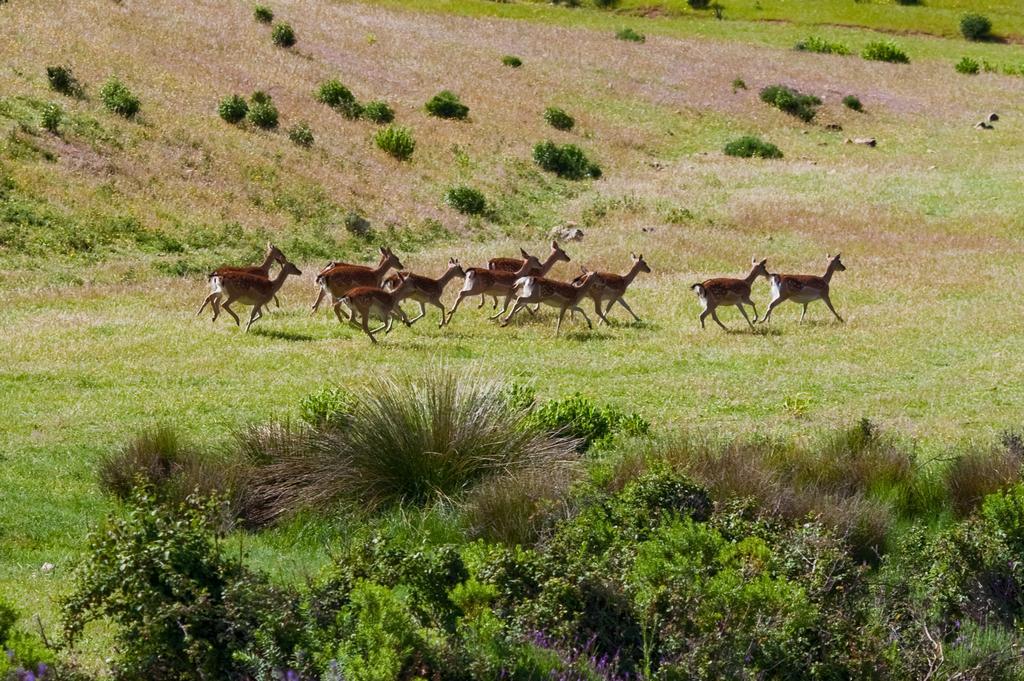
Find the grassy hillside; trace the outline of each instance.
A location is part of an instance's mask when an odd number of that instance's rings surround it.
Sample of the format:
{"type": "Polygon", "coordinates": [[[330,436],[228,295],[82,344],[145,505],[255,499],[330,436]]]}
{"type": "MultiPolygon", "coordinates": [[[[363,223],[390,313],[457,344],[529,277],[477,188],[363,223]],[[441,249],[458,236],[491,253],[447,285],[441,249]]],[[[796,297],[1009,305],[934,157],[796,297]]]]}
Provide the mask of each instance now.
{"type": "MultiPolygon", "coordinates": [[[[678,427],[727,434],[797,435],[867,416],[934,451],[1018,426],[1024,399],[1020,319],[1024,78],[991,73],[963,77],[952,66],[965,54],[1002,66],[1024,64],[1024,13],[1013,3],[930,2],[920,8],[871,3],[730,2],[723,22],[666,1],[640,17],[633,2],[614,13],[527,3],[397,1],[376,3],[274,2],[276,17],[293,25],[299,41],[290,49],[276,47],[246,2],[10,0],[0,6],[0,310],[5,360],[0,367],[0,587],[32,611],[52,612],[49,596],[63,587],[86,530],[107,506],[95,486],[95,460],[144,425],[171,419],[203,441],[219,441],[236,426],[271,415],[294,415],[300,398],[325,384],[349,384],[397,369],[427,369],[436,358],[515,376],[549,397],[577,391],[638,411],[667,432],[678,427]],[[378,244],[391,244],[408,268],[436,275],[452,255],[473,266],[524,247],[544,254],[550,230],[572,220],[586,232],[555,275],[573,277],[577,262],[624,272],[630,251],[643,252],[655,271],[639,278],[628,300],[645,322],[589,331],[577,324],[556,341],[550,312],[501,330],[473,307],[461,309],[450,328],[438,330],[435,312],[411,330],[399,328],[378,347],[325,315],[309,316],[314,272],[328,259],[372,259],[378,244]],[[770,328],[749,332],[734,310],[721,315],[735,332],[699,328],[693,281],[746,274],[751,254],[768,258],[771,271],[818,273],[837,249],[850,269],[835,276],[833,300],[848,324],[835,325],[817,304],[802,325],[795,304],[779,308],[770,328]],[[306,272],[249,335],[192,315],[207,292],[205,272],[223,262],[254,262],[270,238],[306,272]],[[418,141],[411,162],[398,162],[373,146],[374,123],[347,119],[312,96],[328,78],[339,78],[360,100],[385,99],[418,141]],[[530,150],[542,139],[579,144],[604,170],[600,180],[562,181],[534,166],[530,150]],[[270,93],[282,117],[277,132],[229,125],[216,116],[223,96],[270,93]],[[779,82],[824,99],[815,121],[807,125],[759,101],[759,89],[779,82]],[[1006,43],[968,43],[956,36],[956,19],[968,5],[985,10],[1006,43]],[[913,33],[896,37],[911,57],[909,66],[868,61],[855,56],[881,30],[913,33]],[[99,91],[114,74],[140,97],[141,112],[130,121],[104,110],[99,91]],[[721,153],[727,140],[757,133],[784,150],[781,160],[735,159],[721,153]],[[491,210],[483,217],[463,217],[444,203],[446,189],[464,183],[484,191],[491,210]],[[465,122],[430,118],[422,105],[442,88],[456,92],[471,109],[465,122]],[[85,88],[83,98],[64,97],[47,87],[46,66],[68,64],[85,88]],[[797,53],[791,45],[812,33],[848,43],[854,56],[797,53]],[[573,132],[552,130],[541,116],[547,106],[561,106],[578,120],[573,132]],[[292,144],[286,130],[307,121],[316,138],[311,150],[292,144]],[[42,129],[42,113],[53,102],[65,112],[57,134],[42,129]],[[370,220],[370,236],[354,236],[345,225],[354,213],[370,220]],[[647,35],[644,44],[615,40],[614,30],[627,25],[647,35]],[[991,111],[1002,117],[993,131],[972,127],[991,111]],[[840,104],[849,93],[861,98],[862,114],[840,104]],[[506,53],[523,59],[518,70],[501,65],[506,53]],[[877,149],[843,141],[871,136],[877,149]],[[49,576],[37,572],[44,561],[58,565],[49,576]]],[[[293,528],[251,539],[261,560],[282,572],[323,559],[316,529],[293,528]]],[[[753,294],[762,312],[769,293],[762,279],[753,294]]]]}

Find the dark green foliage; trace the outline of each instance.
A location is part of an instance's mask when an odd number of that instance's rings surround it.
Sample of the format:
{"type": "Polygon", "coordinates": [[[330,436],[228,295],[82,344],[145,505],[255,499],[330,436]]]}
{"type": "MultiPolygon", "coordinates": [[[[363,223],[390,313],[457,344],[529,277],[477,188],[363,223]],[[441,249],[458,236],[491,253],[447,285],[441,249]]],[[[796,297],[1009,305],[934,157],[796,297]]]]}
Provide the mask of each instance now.
{"type": "Polygon", "coordinates": [[[914,6],[922,4],[922,0],[896,0],[896,4],[903,6],[914,6]]]}
{"type": "Polygon", "coordinates": [[[352,91],[336,79],[332,79],[322,82],[315,95],[316,100],[333,108],[337,108],[355,101],[352,91]]]}
{"type": "Polygon", "coordinates": [[[43,110],[41,114],[41,124],[43,128],[52,133],[57,133],[63,117],[63,110],[57,103],[49,103],[43,110]]]}
{"type": "Polygon", "coordinates": [[[701,10],[706,9],[710,6],[712,0],[687,0],[687,4],[693,9],[701,10]]]}
{"type": "Polygon", "coordinates": [[[859,98],[853,95],[847,95],[843,97],[842,102],[846,107],[854,111],[863,111],[863,107],[862,103],[859,98]]]}
{"type": "Polygon", "coordinates": [[[99,93],[102,101],[107,110],[111,112],[129,119],[134,117],[140,109],[140,101],[118,78],[112,77],[105,82],[99,93]]]}
{"type": "Polygon", "coordinates": [[[810,122],[815,117],[817,108],[821,103],[821,99],[816,96],[801,93],[794,89],[784,85],[772,85],[761,90],[760,95],[761,100],[805,122],[810,122]]]}
{"type": "Polygon", "coordinates": [[[612,9],[616,8],[620,4],[620,0],[594,0],[594,4],[596,8],[603,9],[612,9]]]}
{"type": "Polygon", "coordinates": [[[308,124],[303,122],[294,125],[288,129],[288,135],[290,140],[297,145],[306,148],[312,147],[314,143],[314,136],[312,131],[308,124]]]}
{"type": "Polygon", "coordinates": [[[567,398],[548,402],[534,409],[530,417],[531,423],[540,428],[578,440],[577,449],[582,452],[588,450],[592,446],[605,446],[619,433],[634,437],[648,435],[650,428],[649,423],[636,413],[627,413],[613,407],[600,407],[579,392],[567,398]]]}
{"type": "Polygon", "coordinates": [[[617,39],[627,41],[641,43],[645,42],[646,39],[644,34],[640,33],[629,27],[624,27],[624,28],[617,30],[615,35],[617,39]]]}
{"type": "Polygon", "coordinates": [[[300,401],[299,407],[301,419],[311,426],[321,428],[333,425],[340,427],[346,422],[355,399],[351,392],[343,388],[325,387],[316,392],[309,394],[300,401]]]}
{"type": "Polygon", "coordinates": [[[548,107],[544,113],[544,118],[546,122],[554,128],[559,130],[568,131],[574,127],[575,121],[573,117],[560,108],[554,107],[548,107]]]}
{"type": "Polygon", "coordinates": [[[469,107],[462,103],[456,94],[448,90],[444,90],[436,94],[426,103],[425,108],[428,113],[433,116],[446,119],[453,119],[464,120],[468,115],[469,107]]]}
{"type": "Polygon", "coordinates": [[[374,141],[377,147],[399,160],[408,160],[414,152],[416,144],[411,132],[408,128],[392,125],[377,131],[374,136],[374,141]]]}
{"type": "Polygon", "coordinates": [[[280,22],[274,25],[272,29],[271,36],[273,43],[280,47],[289,48],[295,45],[297,41],[294,30],[289,23],[280,22]]]}
{"type": "Polygon", "coordinates": [[[279,115],[277,109],[269,95],[263,92],[257,92],[252,95],[248,109],[247,116],[250,123],[258,128],[269,130],[277,128],[279,115]]]}
{"type": "Polygon", "coordinates": [[[518,68],[522,66],[523,62],[519,57],[512,55],[504,55],[501,59],[502,64],[508,66],[512,68],[518,68]]]}
{"type": "Polygon", "coordinates": [[[366,103],[362,107],[362,117],[372,122],[379,124],[387,124],[393,121],[395,116],[394,111],[386,102],[380,101],[371,101],[366,103]]]}
{"type": "Polygon", "coordinates": [[[849,48],[844,43],[832,42],[817,36],[810,36],[796,43],[794,49],[801,51],[806,51],[827,54],[848,55],[850,52],[849,48]]]}
{"type": "Polygon", "coordinates": [[[269,24],[273,21],[274,15],[273,11],[269,7],[262,5],[255,5],[253,12],[254,18],[257,22],[269,24]]]}
{"type": "Polygon", "coordinates": [[[870,41],[862,50],[861,55],[865,60],[881,61],[893,63],[909,63],[909,58],[903,50],[897,46],[894,42],[886,40],[870,41]]]}
{"type": "Polygon", "coordinates": [[[543,169],[566,179],[579,180],[588,177],[599,178],[602,172],[599,166],[591,162],[580,148],[572,144],[558,145],[551,141],[546,141],[536,144],[533,150],[533,160],[543,169]]]}
{"type": "Polygon", "coordinates": [[[236,94],[223,99],[218,106],[218,115],[225,121],[232,124],[237,124],[244,120],[250,108],[244,98],[236,94]]]}
{"type": "Polygon", "coordinates": [[[82,94],[82,87],[73,74],[71,68],[63,65],[47,66],[46,71],[49,86],[56,92],[69,96],[80,97],[82,94]]]}
{"type": "Polygon", "coordinates": [[[370,236],[372,232],[372,226],[369,220],[364,216],[358,212],[354,211],[350,211],[344,218],[344,225],[346,230],[351,234],[360,238],[366,238],[370,236]]]}
{"type": "Polygon", "coordinates": [[[469,215],[476,215],[483,214],[487,207],[485,196],[478,190],[472,187],[466,186],[457,186],[449,189],[445,195],[445,202],[454,209],[461,213],[469,215]]]}
{"type": "Polygon", "coordinates": [[[740,78],[733,79],[732,86],[734,92],[740,90],[746,90],[747,86],[744,80],[740,78]]]}
{"type": "Polygon", "coordinates": [[[980,63],[973,59],[965,56],[955,65],[955,70],[959,73],[967,75],[974,75],[980,72],[980,63]]]}
{"type": "Polygon", "coordinates": [[[987,40],[991,38],[992,23],[986,16],[975,13],[970,13],[965,15],[961,18],[960,25],[960,30],[962,34],[967,40],[974,41],[980,41],[987,40]]]}
{"type": "Polygon", "coordinates": [[[743,136],[727,143],[723,150],[726,155],[731,156],[745,158],[750,158],[754,157],[772,159],[783,158],[783,153],[778,147],[755,136],[743,136]]]}
{"type": "Polygon", "coordinates": [[[9,681],[27,681],[32,678],[44,681],[54,677],[60,681],[65,677],[54,674],[53,665],[53,653],[38,637],[17,626],[20,618],[20,612],[0,595],[0,652],[0,675],[9,681]]]}

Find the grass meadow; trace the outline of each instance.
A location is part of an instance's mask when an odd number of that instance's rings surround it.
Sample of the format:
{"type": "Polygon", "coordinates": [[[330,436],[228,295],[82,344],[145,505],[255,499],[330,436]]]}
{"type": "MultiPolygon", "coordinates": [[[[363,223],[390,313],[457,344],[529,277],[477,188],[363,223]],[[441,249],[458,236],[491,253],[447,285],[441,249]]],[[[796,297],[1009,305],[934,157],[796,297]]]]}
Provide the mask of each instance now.
{"type": "MultiPolygon", "coordinates": [[[[580,391],[598,401],[642,414],[658,432],[803,439],[826,428],[869,418],[928,457],[1020,427],[1024,398],[1024,269],[1021,176],[1024,153],[1024,78],[996,73],[962,76],[952,66],[964,55],[1002,65],[1024,65],[1024,10],[1009,1],[934,0],[918,7],[839,1],[730,0],[721,22],[680,2],[625,2],[615,13],[526,2],[389,0],[373,3],[279,0],[274,13],[293,24],[299,41],[291,49],[276,48],[246,2],[10,0],[0,6],[0,592],[50,624],[89,530],[112,505],[96,487],[96,461],[143,427],[171,422],[200,443],[222,443],[238,426],[272,417],[295,418],[301,398],[325,385],[351,385],[397,372],[428,372],[440,362],[509,377],[549,399],[580,391]],[[440,330],[436,309],[411,329],[397,327],[378,347],[325,311],[310,315],[315,272],[330,258],[372,261],[378,244],[390,243],[408,269],[438,276],[450,256],[477,267],[496,255],[546,254],[549,231],[571,221],[585,232],[554,274],[571,279],[578,265],[625,272],[631,251],[644,254],[654,273],[640,275],[626,299],[644,321],[630,324],[620,308],[611,327],[567,323],[557,340],[551,311],[501,329],[472,303],[440,330]],[[734,309],[720,312],[730,331],[698,325],[699,304],[689,285],[710,277],[746,275],[751,256],[767,257],[770,271],[820,274],[837,249],[849,269],[832,279],[832,299],[847,324],[837,324],[819,303],[800,324],[798,304],[778,308],[770,325],[750,330],[734,309]],[[194,316],[207,290],[206,271],[225,262],[254,262],[269,238],[305,271],[247,336],[227,321],[194,316]],[[418,141],[411,162],[398,162],[372,146],[375,124],[349,120],[313,99],[317,85],[338,77],[362,100],[385,99],[418,141]],[[579,144],[603,169],[602,179],[572,182],[544,174],[529,161],[532,146],[543,139],[579,144]],[[215,111],[222,96],[268,91],[281,112],[281,130],[268,132],[222,122],[215,111]],[[823,98],[817,118],[807,125],[759,101],[758,90],[779,82],[823,98]],[[141,98],[141,112],[129,121],[104,111],[97,91],[116,73],[141,98]],[[780,160],[735,159],[721,153],[727,140],[756,133],[784,150],[780,160]],[[458,183],[478,187],[488,199],[488,214],[466,218],[444,204],[444,192],[458,183]],[[422,103],[442,88],[456,91],[471,111],[465,123],[431,118],[422,103]],[[957,18],[968,9],[988,13],[1002,42],[967,43],[957,33],[957,18]],[[909,66],[866,61],[855,55],[879,36],[894,39],[911,55],[909,66]],[[45,66],[68,63],[85,87],[84,98],[62,97],[47,88],[45,66]],[[849,44],[852,57],[802,53],[791,46],[811,33],[849,44]],[[555,131],[541,117],[547,106],[561,106],[577,119],[573,132],[555,131]],[[41,130],[40,110],[53,101],[65,111],[58,135],[41,130]],[[304,120],[316,135],[311,150],[289,143],[286,128],[304,120]],[[352,236],[343,224],[355,212],[371,221],[371,237],[352,236]],[[613,39],[614,29],[628,25],[648,36],[642,45],[613,39]],[[992,131],[973,128],[990,111],[1001,116],[992,131]],[[862,114],[840,104],[849,93],[861,98],[862,114]],[[505,53],[522,58],[521,69],[501,65],[505,53]],[[858,137],[876,137],[877,148],[844,142],[858,137]]],[[[345,526],[306,517],[242,539],[257,564],[284,580],[301,581],[328,560],[327,538],[346,533],[345,526]]],[[[761,313],[768,304],[768,284],[759,279],[752,294],[761,313]]]]}

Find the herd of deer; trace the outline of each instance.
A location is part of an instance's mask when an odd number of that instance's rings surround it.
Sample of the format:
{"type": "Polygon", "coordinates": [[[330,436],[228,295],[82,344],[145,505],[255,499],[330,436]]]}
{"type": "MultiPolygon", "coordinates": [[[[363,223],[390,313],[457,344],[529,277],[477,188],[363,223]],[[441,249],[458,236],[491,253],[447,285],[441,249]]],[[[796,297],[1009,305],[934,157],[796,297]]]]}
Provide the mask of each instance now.
{"type": "MultiPolygon", "coordinates": [[[[566,312],[581,314],[590,328],[594,326],[580,304],[589,297],[601,322],[608,322],[606,315],[616,303],[626,309],[636,321],[640,321],[623,297],[639,272],[652,272],[642,256],[632,255],[632,265],[625,275],[585,269],[581,264],[581,274],[569,283],[546,277],[555,264],[572,260],[555,241],[548,255],[543,261],[521,249],[522,258],[492,258],[486,268],[464,268],[457,259],[450,259],[446,270],[438,279],[406,271],[397,256],[388,248],[380,247],[380,259],[376,267],[331,261],[318,272],[315,281],[319,291],[311,310],[315,313],[328,296],[338,320],[360,326],[373,342],[378,331],[390,332],[395,318],[410,326],[425,315],[427,303],[441,309],[440,327],[448,325],[463,300],[480,295],[479,309],[491,296],[493,309],[498,309],[499,297],[504,299],[500,309],[489,318],[496,319],[508,312],[501,323],[503,327],[524,308],[533,314],[542,303],[558,310],[556,337],[566,312]],[[447,284],[457,276],[465,281],[450,312],[440,300],[447,284]],[[406,299],[419,304],[419,314],[410,320],[399,304],[406,299]],[[371,330],[370,317],[382,319],[384,324],[371,330]]],[[[802,322],[809,303],[821,299],[839,321],[843,322],[829,300],[829,286],[833,272],[846,270],[838,255],[827,256],[828,264],[824,276],[771,274],[765,260],[752,259],[752,271],[743,279],[717,278],[692,285],[704,309],[699,318],[702,328],[708,315],[725,330],[715,311],[720,306],[736,306],[750,325],[759,320],[751,295],[752,284],[761,275],[770,281],[772,298],[761,322],[767,321],[775,307],[788,300],[803,304],[802,322]],[[750,305],[755,315],[752,323],[743,306],[750,305]]],[[[196,315],[210,304],[215,322],[223,307],[240,326],[239,316],[230,308],[236,302],[253,307],[245,331],[262,316],[262,310],[278,293],[288,276],[303,274],[274,245],[268,244],[266,257],[261,265],[238,267],[224,266],[209,274],[210,291],[196,315]],[[269,275],[275,261],[282,267],[275,277],[269,275]]]]}

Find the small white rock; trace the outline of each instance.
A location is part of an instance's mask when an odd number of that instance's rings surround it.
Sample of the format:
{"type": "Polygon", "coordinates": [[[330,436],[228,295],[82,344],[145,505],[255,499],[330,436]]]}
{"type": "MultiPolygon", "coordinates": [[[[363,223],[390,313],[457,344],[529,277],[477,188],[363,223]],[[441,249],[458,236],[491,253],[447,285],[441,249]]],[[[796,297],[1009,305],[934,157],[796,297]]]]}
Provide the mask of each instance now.
{"type": "Polygon", "coordinates": [[[44,562],[40,568],[40,572],[47,574],[53,571],[55,567],[54,563],[44,562]]]}

